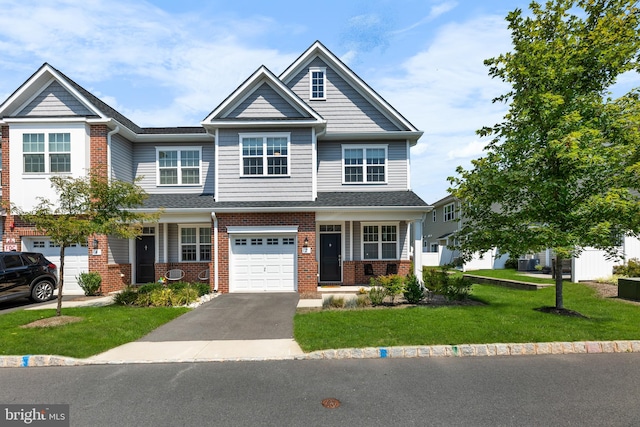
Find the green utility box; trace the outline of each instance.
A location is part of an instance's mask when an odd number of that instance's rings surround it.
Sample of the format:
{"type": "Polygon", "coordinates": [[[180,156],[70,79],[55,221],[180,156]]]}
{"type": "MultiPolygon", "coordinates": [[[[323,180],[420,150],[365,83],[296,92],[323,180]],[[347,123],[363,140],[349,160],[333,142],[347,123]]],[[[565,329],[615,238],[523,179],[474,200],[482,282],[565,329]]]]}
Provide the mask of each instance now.
{"type": "Polygon", "coordinates": [[[618,278],[618,297],[633,300],[640,301],[640,278],[618,278]]]}

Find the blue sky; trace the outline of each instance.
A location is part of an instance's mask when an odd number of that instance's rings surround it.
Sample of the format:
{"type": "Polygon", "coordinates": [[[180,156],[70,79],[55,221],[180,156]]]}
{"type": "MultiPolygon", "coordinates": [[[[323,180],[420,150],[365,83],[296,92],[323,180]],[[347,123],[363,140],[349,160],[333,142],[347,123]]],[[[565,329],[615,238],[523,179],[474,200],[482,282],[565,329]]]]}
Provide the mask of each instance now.
{"type": "MultiPolygon", "coordinates": [[[[317,39],[324,44],[425,134],[412,150],[412,188],[429,204],[447,195],[447,179],[458,165],[469,166],[470,160],[481,155],[484,144],[475,134],[476,129],[498,122],[504,113],[505,106],[492,104],[491,99],[507,90],[502,84],[489,78],[483,60],[509,50],[510,40],[504,18],[509,11],[518,7],[526,9],[529,1],[505,0],[327,0],[320,2],[225,0],[159,0],[151,1],[129,0],[0,0],[0,98],[5,99],[43,63],[48,62],[141,126],[195,126],[254,71],[262,64],[278,74],[317,39]]],[[[637,74],[627,78],[629,84],[640,85],[637,74]]]]}

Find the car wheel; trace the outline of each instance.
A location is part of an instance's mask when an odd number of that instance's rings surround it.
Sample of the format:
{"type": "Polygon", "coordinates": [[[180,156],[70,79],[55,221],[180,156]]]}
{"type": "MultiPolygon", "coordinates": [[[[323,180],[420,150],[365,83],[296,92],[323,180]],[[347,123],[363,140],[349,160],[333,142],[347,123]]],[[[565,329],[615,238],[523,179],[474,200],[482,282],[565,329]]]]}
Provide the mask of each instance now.
{"type": "Polygon", "coordinates": [[[36,302],[42,302],[50,300],[52,298],[54,287],[53,283],[48,280],[42,280],[34,285],[32,289],[31,295],[31,299],[36,302]]]}

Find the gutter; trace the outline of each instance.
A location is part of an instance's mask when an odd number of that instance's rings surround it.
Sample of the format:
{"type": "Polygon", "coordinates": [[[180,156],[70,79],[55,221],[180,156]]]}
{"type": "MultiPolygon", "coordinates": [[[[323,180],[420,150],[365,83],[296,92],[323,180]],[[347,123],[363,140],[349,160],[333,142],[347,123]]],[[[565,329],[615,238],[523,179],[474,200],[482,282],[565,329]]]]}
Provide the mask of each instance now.
{"type": "Polygon", "coordinates": [[[213,210],[211,213],[211,217],[214,222],[214,251],[213,249],[214,257],[214,292],[218,292],[219,279],[218,272],[218,220],[215,212],[213,210]]]}

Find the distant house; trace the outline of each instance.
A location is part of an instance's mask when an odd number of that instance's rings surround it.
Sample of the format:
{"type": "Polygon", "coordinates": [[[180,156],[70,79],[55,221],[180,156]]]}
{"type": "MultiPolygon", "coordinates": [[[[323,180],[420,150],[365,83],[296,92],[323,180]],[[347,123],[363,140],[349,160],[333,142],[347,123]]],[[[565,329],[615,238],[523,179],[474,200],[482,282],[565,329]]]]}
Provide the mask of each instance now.
{"type": "MultiPolygon", "coordinates": [[[[315,42],[278,77],[262,65],[195,127],[142,128],[47,63],[42,66],[0,106],[2,169],[2,200],[29,209],[36,203],[36,196],[54,197],[48,178],[53,175],[84,176],[88,169],[103,165],[110,179],[133,181],[137,176],[149,196],[142,211],[164,210],[158,222],[146,224],[137,239],[127,240],[101,235],[93,243],[81,242],[66,251],[65,291],[80,292],[75,277],[81,271],[97,271],[103,276],[103,291],[115,291],[130,283],[154,282],[169,270],[183,270],[184,280],[195,281],[200,277],[220,292],[316,291],[318,284],[357,285],[367,283],[371,274],[384,274],[390,269],[406,275],[411,268],[410,247],[422,247],[422,217],[431,208],[410,189],[410,149],[423,134],[321,43],[315,42]]],[[[7,212],[0,223],[4,249],[41,251],[55,263],[58,251],[53,242],[7,212]]],[[[415,273],[421,269],[420,251],[416,251],[415,273]]]]}
{"type": "MultiPolygon", "coordinates": [[[[505,261],[509,258],[509,254],[500,254],[496,247],[482,254],[477,254],[469,261],[463,265],[459,264],[459,251],[453,250],[449,246],[456,246],[456,234],[464,220],[464,211],[460,209],[460,202],[451,194],[434,203],[432,212],[428,214],[423,225],[423,247],[422,262],[423,266],[434,266],[451,264],[460,266],[464,271],[482,269],[504,269],[505,261]]],[[[569,262],[572,282],[585,281],[611,276],[614,265],[621,264],[623,259],[640,258],[640,240],[634,237],[626,236],[622,239],[619,251],[621,258],[617,260],[609,258],[605,251],[592,248],[584,248],[580,256],[573,259],[569,262]]],[[[548,249],[542,252],[524,255],[518,260],[520,270],[535,270],[535,265],[551,268],[554,255],[552,250],[548,249]]]]}
{"type": "Polygon", "coordinates": [[[462,264],[459,255],[459,251],[450,248],[457,244],[456,234],[465,218],[461,216],[460,201],[451,194],[433,203],[433,210],[427,215],[423,225],[423,247],[422,262],[423,266],[431,266],[454,265],[465,270],[504,268],[504,263],[509,256],[498,254],[496,249],[491,250],[484,253],[475,255],[472,260],[462,264]]]}

